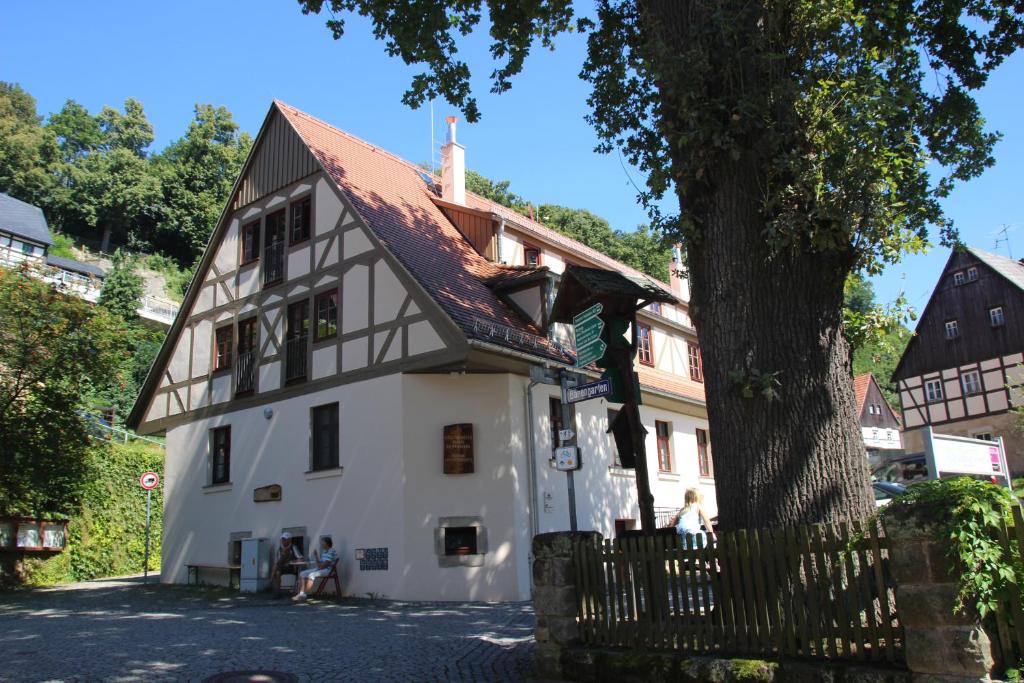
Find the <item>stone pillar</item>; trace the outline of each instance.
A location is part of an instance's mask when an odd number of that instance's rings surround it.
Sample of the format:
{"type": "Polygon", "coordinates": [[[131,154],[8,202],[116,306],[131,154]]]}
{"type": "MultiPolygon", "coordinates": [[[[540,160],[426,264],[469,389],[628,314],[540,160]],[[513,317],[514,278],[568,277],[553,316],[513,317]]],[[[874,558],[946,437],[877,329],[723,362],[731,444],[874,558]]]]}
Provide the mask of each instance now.
{"type": "Polygon", "coordinates": [[[883,515],[886,532],[891,544],[890,565],[895,585],[897,611],[904,629],[904,646],[906,661],[915,682],[955,683],[991,680],[989,673],[994,666],[993,647],[973,606],[967,606],[960,614],[954,614],[954,606],[958,589],[958,577],[946,555],[949,543],[936,540],[936,530],[923,511],[916,511],[908,516],[883,515]]]}
{"type": "Polygon", "coordinates": [[[533,601],[536,619],[535,637],[537,646],[538,675],[542,678],[560,679],[564,677],[562,652],[568,647],[577,644],[580,639],[577,617],[579,604],[576,586],[573,551],[574,540],[601,538],[598,532],[554,532],[537,535],[533,540],[533,576],[534,582],[533,601]]]}

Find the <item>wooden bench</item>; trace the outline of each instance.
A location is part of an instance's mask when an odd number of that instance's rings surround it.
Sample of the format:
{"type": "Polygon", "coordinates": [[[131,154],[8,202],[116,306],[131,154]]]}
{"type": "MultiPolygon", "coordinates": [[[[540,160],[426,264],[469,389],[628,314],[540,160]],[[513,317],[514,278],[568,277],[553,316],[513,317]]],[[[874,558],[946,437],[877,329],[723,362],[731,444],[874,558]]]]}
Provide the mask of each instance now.
{"type": "Polygon", "coordinates": [[[240,587],[240,565],[236,564],[232,565],[225,564],[221,565],[193,563],[191,564],[186,564],[187,572],[187,585],[192,585],[194,575],[195,579],[195,585],[199,585],[199,573],[201,569],[212,570],[228,571],[229,575],[229,587],[240,587]],[[237,577],[237,582],[232,582],[237,577]]]}

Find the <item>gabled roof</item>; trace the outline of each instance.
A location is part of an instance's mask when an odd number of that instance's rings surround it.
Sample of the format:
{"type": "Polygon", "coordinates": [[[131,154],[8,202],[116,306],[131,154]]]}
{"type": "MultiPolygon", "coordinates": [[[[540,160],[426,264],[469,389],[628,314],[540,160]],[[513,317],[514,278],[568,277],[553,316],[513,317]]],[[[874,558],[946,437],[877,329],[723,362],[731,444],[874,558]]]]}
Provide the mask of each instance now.
{"type": "Polygon", "coordinates": [[[1016,260],[982,250],[975,247],[967,247],[967,251],[972,254],[1018,288],[1024,291],[1024,264],[1016,260]]]}
{"type": "Polygon", "coordinates": [[[553,343],[533,324],[525,321],[506,305],[486,284],[487,280],[508,273],[507,269],[491,262],[477,252],[433,201],[433,184],[428,185],[421,168],[279,101],[274,101],[276,106],[382,243],[422,285],[469,339],[478,339],[564,362],[571,362],[571,356],[553,343]]]}
{"type": "Polygon", "coordinates": [[[872,373],[864,373],[854,377],[854,388],[857,404],[857,412],[859,418],[863,413],[867,395],[871,384],[874,384],[879,393],[882,397],[882,402],[890,413],[901,426],[902,424],[902,417],[896,412],[882,393],[872,373]]]}
{"type": "Polygon", "coordinates": [[[40,208],[0,192],[0,230],[11,233],[17,236],[48,246],[53,243],[45,217],[40,208]]]}

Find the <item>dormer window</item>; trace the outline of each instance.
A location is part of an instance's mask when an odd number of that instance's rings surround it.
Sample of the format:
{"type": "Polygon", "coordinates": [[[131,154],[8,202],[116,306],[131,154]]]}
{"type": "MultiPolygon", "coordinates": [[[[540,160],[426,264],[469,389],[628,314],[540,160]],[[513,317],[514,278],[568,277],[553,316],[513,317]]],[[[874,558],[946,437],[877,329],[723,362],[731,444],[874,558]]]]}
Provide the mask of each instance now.
{"type": "Polygon", "coordinates": [[[966,281],[965,277],[965,273],[962,271],[958,271],[953,274],[953,281],[955,286],[963,285],[966,281]]]}

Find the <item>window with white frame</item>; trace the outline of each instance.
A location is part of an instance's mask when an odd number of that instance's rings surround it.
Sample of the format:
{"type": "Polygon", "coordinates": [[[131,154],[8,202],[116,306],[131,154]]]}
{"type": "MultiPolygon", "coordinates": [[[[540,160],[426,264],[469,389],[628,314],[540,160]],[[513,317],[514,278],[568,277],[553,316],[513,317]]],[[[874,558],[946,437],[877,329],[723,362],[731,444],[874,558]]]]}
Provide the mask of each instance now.
{"type": "Polygon", "coordinates": [[[941,380],[936,379],[934,380],[925,381],[925,390],[926,400],[929,402],[934,402],[941,401],[943,397],[942,385],[941,380]]]}
{"type": "Polygon", "coordinates": [[[945,322],[945,331],[946,339],[950,340],[958,338],[960,333],[958,323],[956,319],[945,322]]]}
{"type": "Polygon", "coordinates": [[[1004,325],[1005,321],[1003,310],[1004,309],[1000,306],[989,308],[990,323],[992,327],[996,327],[1004,325]]]}
{"type": "Polygon", "coordinates": [[[963,271],[958,271],[953,274],[954,285],[961,285],[965,283],[965,275],[963,271]]]}
{"type": "Polygon", "coordinates": [[[982,440],[991,441],[995,440],[991,432],[981,432],[973,435],[973,438],[982,440]]]}
{"type": "Polygon", "coordinates": [[[978,278],[978,269],[975,267],[971,267],[967,269],[967,281],[970,282],[976,281],[978,278]]]}
{"type": "Polygon", "coordinates": [[[964,393],[967,395],[978,394],[982,392],[982,385],[980,375],[978,371],[970,371],[962,374],[962,381],[964,393]]]}

